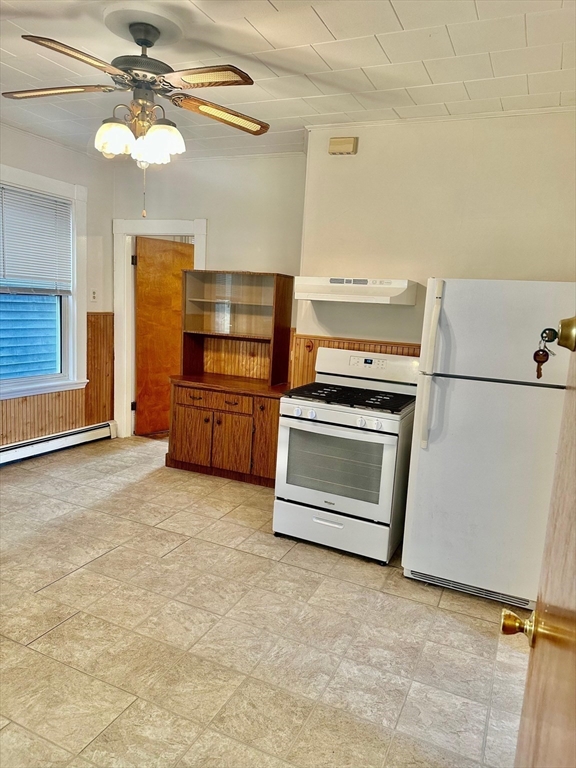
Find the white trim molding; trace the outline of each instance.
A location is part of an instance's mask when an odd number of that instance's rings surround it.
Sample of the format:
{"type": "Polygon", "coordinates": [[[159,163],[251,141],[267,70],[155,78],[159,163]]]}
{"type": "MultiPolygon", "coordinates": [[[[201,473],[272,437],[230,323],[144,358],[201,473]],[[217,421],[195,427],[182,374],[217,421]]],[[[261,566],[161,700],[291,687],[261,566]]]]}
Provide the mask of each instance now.
{"type": "Polygon", "coordinates": [[[135,397],[135,333],[134,278],[131,263],[131,238],[135,236],[161,237],[180,236],[190,237],[194,243],[194,265],[196,269],[206,269],[206,247],[207,219],[183,220],[113,219],[114,250],[114,345],[115,349],[114,370],[114,418],[116,422],[119,437],[129,437],[133,432],[133,416],[130,405],[135,397]]]}

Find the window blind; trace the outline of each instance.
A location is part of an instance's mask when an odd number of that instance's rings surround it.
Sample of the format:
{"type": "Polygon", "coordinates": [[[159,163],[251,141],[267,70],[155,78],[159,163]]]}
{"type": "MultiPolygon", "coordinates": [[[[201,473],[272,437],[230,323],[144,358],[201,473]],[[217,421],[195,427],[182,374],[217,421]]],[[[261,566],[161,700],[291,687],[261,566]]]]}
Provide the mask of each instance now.
{"type": "Polygon", "coordinates": [[[69,201],[9,186],[0,186],[0,292],[70,294],[72,289],[73,227],[72,220],[72,205],[69,201]]]}

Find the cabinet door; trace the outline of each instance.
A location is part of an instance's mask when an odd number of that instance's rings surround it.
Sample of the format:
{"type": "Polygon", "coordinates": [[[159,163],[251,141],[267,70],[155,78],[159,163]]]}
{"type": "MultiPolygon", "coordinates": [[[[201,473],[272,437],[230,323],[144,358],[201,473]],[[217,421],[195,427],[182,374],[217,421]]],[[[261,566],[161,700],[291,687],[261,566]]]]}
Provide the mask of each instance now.
{"type": "Polygon", "coordinates": [[[210,466],[210,462],[212,442],[212,432],[213,412],[180,405],[175,405],[171,435],[170,456],[176,460],[204,466],[210,466]]]}
{"type": "Polygon", "coordinates": [[[254,398],[254,422],[253,457],[252,474],[268,478],[275,478],[279,420],[279,400],[270,398],[254,398]]]}
{"type": "Polygon", "coordinates": [[[225,413],[215,412],[214,417],[212,456],[212,466],[221,469],[244,473],[250,473],[251,465],[251,455],[253,424],[252,417],[225,413]]]}

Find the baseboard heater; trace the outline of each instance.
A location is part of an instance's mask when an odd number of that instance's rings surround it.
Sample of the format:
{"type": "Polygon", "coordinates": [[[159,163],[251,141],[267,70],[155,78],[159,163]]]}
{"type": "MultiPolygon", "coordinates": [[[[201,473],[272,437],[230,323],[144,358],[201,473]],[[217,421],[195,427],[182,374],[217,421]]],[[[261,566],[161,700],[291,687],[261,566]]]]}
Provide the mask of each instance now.
{"type": "Polygon", "coordinates": [[[0,448],[0,465],[47,453],[100,439],[117,438],[117,426],[115,420],[63,432],[7,445],[0,448]]]}
{"type": "Polygon", "coordinates": [[[443,587],[467,593],[476,596],[494,600],[519,607],[530,609],[535,607],[534,601],[526,599],[465,584],[408,569],[404,569],[405,576],[425,582],[429,584],[443,587]]]}

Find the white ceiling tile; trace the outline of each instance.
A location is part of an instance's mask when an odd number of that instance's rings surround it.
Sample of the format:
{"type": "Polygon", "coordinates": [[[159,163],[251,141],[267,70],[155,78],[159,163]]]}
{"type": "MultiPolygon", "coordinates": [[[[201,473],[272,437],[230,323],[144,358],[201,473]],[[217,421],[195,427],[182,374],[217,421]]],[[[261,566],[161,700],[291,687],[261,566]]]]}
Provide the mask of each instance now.
{"type": "Polygon", "coordinates": [[[501,102],[499,98],[494,98],[490,99],[472,100],[456,102],[447,102],[446,106],[450,114],[455,115],[480,113],[501,112],[502,108],[501,102]]]}
{"type": "Polygon", "coordinates": [[[390,64],[382,66],[363,68],[366,74],[377,90],[388,90],[401,88],[411,86],[417,86],[432,83],[423,63],[420,61],[398,64],[390,64]]]}
{"type": "Polygon", "coordinates": [[[477,20],[476,8],[473,0],[426,0],[391,0],[402,25],[405,30],[418,28],[433,27],[439,25],[453,23],[473,21],[477,20]]]}
{"type": "Polygon", "coordinates": [[[26,74],[2,62],[0,65],[0,80],[3,84],[4,90],[21,90],[29,88],[37,88],[43,85],[41,80],[26,74]]]}
{"type": "Polygon", "coordinates": [[[223,64],[229,64],[235,66],[250,75],[251,78],[256,81],[273,77],[275,73],[261,62],[256,56],[250,55],[240,56],[224,55],[223,57],[215,58],[203,59],[198,66],[219,66],[223,64]]]}
{"type": "Polygon", "coordinates": [[[287,76],[299,74],[306,74],[325,71],[331,69],[311,46],[298,47],[264,52],[257,55],[257,58],[279,76],[287,76]]]}
{"type": "Polygon", "coordinates": [[[276,48],[285,48],[329,41],[335,38],[312,8],[302,7],[282,13],[277,12],[257,17],[252,17],[251,22],[255,29],[276,48]]]}
{"type": "Polygon", "coordinates": [[[286,118],[269,119],[270,128],[268,132],[281,132],[293,130],[303,127],[305,125],[304,118],[298,117],[290,117],[286,118]]]}
{"type": "Polygon", "coordinates": [[[388,120],[397,120],[398,116],[394,110],[383,108],[383,109],[366,110],[351,112],[346,113],[352,122],[358,122],[388,120]]]}
{"type": "Polygon", "coordinates": [[[402,119],[408,118],[427,117],[449,115],[448,111],[446,107],[443,103],[438,103],[434,104],[430,104],[407,107],[396,107],[395,110],[402,119]]]}
{"type": "Polygon", "coordinates": [[[255,53],[269,50],[273,47],[247,20],[240,19],[217,24],[211,23],[190,25],[186,29],[187,41],[191,42],[189,47],[193,58],[207,58],[206,54],[200,53],[194,49],[194,41],[198,41],[200,45],[213,50],[215,54],[220,56],[255,53]]]}
{"type": "Polygon", "coordinates": [[[399,89],[395,90],[391,90],[364,92],[355,94],[355,98],[368,110],[384,108],[392,108],[398,106],[410,106],[414,103],[405,89],[399,89]]]}
{"type": "MultiPolygon", "coordinates": [[[[77,118],[99,118],[102,120],[109,116],[109,115],[99,102],[80,98],[71,94],[66,100],[64,97],[58,99],[57,105],[55,100],[51,100],[53,104],[69,115],[73,115],[77,118]]],[[[119,102],[123,98],[120,95],[119,102]]],[[[64,114],[61,118],[64,119],[64,114]]],[[[46,114],[48,120],[49,118],[46,114]]]]}
{"type": "Polygon", "coordinates": [[[326,63],[334,70],[340,70],[389,63],[389,60],[374,36],[335,41],[316,45],[313,47],[326,63]]]}
{"type": "Polygon", "coordinates": [[[560,8],[562,4],[562,0],[477,0],[478,15],[480,19],[485,19],[510,16],[534,12],[545,11],[553,9],[560,8]]]}
{"type": "Polygon", "coordinates": [[[576,80],[575,75],[576,70],[572,69],[566,69],[566,70],[537,73],[528,75],[528,79],[529,93],[533,94],[537,93],[556,92],[574,90],[576,80]]]}
{"type": "Polygon", "coordinates": [[[277,9],[267,0],[193,0],[193,5],[197,6],[206,16],[216,22],[230,20],[273,12],[277,9]]]}
{"type": "Polygon", "coordinates": [[[305,76],[290,76],[288,77],[276,77],[269,79],[260,81],[259,85],[277,99],[321,95],[322,93],[318,87],[305,76]]]}
{"type": "Polygon", "coordinates": [[[337,39],[343,39],[359,37],[380,33],[398,31],[402,29],[397,17],[388,0],[346,0],[340,0],[336,2],[332,1],[326,2],[314,2],[314,8],[337,39]]]}
{"type": "MultiPolygon", "coordinates": [[[[55,63],[40,55],[35,54],[24,57],[19,55],[11,66],[17,69],[26,75],[40,79],[44,82],[49,81],[55,86],[59,85],[60,81],[66,78],[75,76],[75,72],[55,63]]],[[[113,84],[105,73],[100,73],[100,79],[103,84],[113,84]]],[[[86,74],[94,74],[94,69],[86,67],[87,71],[86,74]]]]}
{"type": "Polygon", "coordinates": [[[563,46],[562,69],[569,69],[575,67],[575,46],[574,41],[570,43],[564,43],[563,46]]]}
{"type": "Polygon", "coordinates": [[[576,91],[572,91],[562,92],[561,95],[561,106],[575,106],[576,102],[576,91]]]}
{"type": "Polygon", "coordinates": [[[433,83],[445,83],[476,79],[487,78],[493,75],[489,53],[483,53],[464,56],[451,57],[440,59],[426,60],[424,64],[431,78],[433,83]]]}
{"type": "Polygon", "coordinates": [[[557,93],[547,93],[505,97],[501,98],[504,111],[514,110],[531,109],[560,106],[560,92],[557,93]]]}
{"type": "Polygon", "coordinates": [[[465,85],[471,99],[484,99],[504,96],[521,95],[528,94],[527,75],[513,76],[470,81],[466,81],[465,85]]]}
{"type": "Polygon", "coordinates": [[[306,103],[313,107],[316,112],[321,114],[354,111],[358,110],[362,107],[352,94],[341,94],[339,95],[327,95],[305,98],[306,103]]]}
{"type": "Polygon", "coordinates": [[[261,137],[262,143],[268,146],[280,146],[290,144],[296,144],[300,142],[303,142],[305,133],[304,128],[299,128],[301,129],[291,131],[268,133],[261,137]]]}
{"type": "Polygon", "coordinates": [[[523,16],[513,16],[511,17],[494,19],[463,24],[450,25],[448,29],[457,54],[462,55],[512,49],[526,46],[526,36],[523,16]]]}
{"type": "Polygon", "coordinates": [[[350,122],[348,115],[344,113],[332,113],[328,114],[318,115],[312,116],[308,116],[304,119],[307,125],[328,125],[338,123],[346,123],[350,122]]]}
{"type": "Polygon", "coordinates": [[[422,105],[427,104],[435,104],[443,102],[465,100],[468,95],[463,83],[450,83],[448,84],[427,85],[413,88],[408,88],[408,92],[416,104],[422,105]]]}
{"type": "Polygon", "coordinates": [[[297,8],[308,7],[312,6],[312,0],[269,0],[272,4],[278,11],[283,12],[297,8]]]}
{"type": "Polygon", "coordinates": [[[288,99],[265,102],[239,104],[235,106],[236,110],[264,120],[283,117],[306,116],[312,114],[317,114],[316,110],[302,99],[295,98],[293,99],[288,99]]]}
{"type": "MultiPolygon", "coordinates": [[[[215,89],[217,91],[216,98],[221,98],[222,91],[226,92],[227,103],[232,104],[242,102],[268,101],[274,98],[270,93],[258,84],[254,84],[247,86],[236,86],[224,87],[220,86],[215,89]]],[[[202,99],[202,91],[205,89],[196,89],[195,91],[202,99]]]]}
{"type": "Polygon", "coordinates": [[[445,26],[386,34],[377,36],[389,59],[394,63],[414,61],[425,59],[440,58],[454,55],[454,51],[445,26]]]}
{"type": "Polygon", "coordinates": [[[506,51],[492,52],[491,57],[495,76],[503,76],[547,71],[560,69],[562,60],[562,44],[541,46],[517,49],[506,51]]]}
{"type": "Polygon", "coordinates": [[[355,69],[323,72],[309,75],[309,79],[325,94],[357,92],[367,91],[374,86],[361,68],[355,69]]]}
{"type": "Polygon", "coordinates": [[[527,14],[526,19],[526,24],[528,45],[543,45],[552,43],[569,42],[575,39],[576,22],[574,13],[572,9],[566,8],[567,9],[556,10],[543,13],[527,14]]]}

